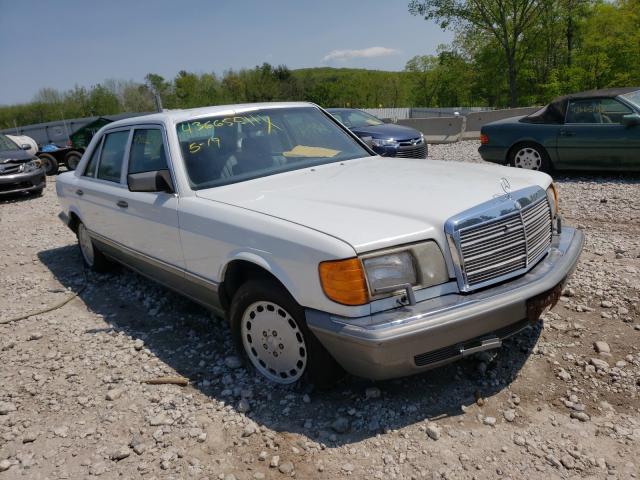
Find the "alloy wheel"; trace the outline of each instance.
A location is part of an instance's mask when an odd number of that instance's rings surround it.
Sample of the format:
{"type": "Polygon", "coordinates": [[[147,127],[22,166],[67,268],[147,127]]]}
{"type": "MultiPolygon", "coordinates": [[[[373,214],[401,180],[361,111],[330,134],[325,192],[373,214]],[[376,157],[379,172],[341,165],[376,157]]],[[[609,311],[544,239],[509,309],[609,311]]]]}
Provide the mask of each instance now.
{"type": "Polygon", "coordinates": [[[270,380],[282,384],[288,384],[293,383],[300,379],[304,373],[307,363],[307,348],[303,334],[296,321],[284,308],[272,302],[262,301],[253,303],[247,307],[243,314],[241,324],[241,331],[243,346],[250,360],[257,370],[270,380]]]}
{"type": "Polygon", "coordinates": [[[540,170],[542,165],[542,158],[539,152],[535,148],[530,147],[526,147],[519,149],[514,158],[514,167],[535,170],[540,170]]]}

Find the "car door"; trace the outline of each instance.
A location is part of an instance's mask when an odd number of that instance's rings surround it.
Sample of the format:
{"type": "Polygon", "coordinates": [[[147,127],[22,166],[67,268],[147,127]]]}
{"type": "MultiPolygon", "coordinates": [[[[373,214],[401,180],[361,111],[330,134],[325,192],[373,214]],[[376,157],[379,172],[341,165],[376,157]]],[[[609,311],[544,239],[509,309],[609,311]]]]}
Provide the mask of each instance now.
{"type": "MultiPolygon", "coordinates": [[[[132,192],[125,188],[118,192],[117,201],[124,228],[121,234],[121,241],[126,247],[151,258],[146,260],[157,260],[178,271],[184,270],[184,260],[179,235],[178,212],[178,197],[176,193],[156,192],[132,192]]],[[[164,128],[158,125],[136,125],[133,129],[131,141],[126,158],[126,174],[171,169],[167,157],[168,150],[164,128]]]]}
{"type": "Polygon", "coordinates": [[[126,188],[123,182],[123,167],[124,155],[130,138],[130,127],[124,127],[106,132],[101,140],[100,148],[96,148],[81,177],[75,193],[82,200],[77,203],[81,206],[81,218],[90,232],[115,242],[121,242],[123,225],[120,216],[121,207],[117,205],[121,194],[126,188]]]}
{"type": "Polygon", "coordinates": [[[633,141],[634,129],[625,127],[622,123],[622,116],[632,113],[631,109],[614,98],[592,98],[590,99],[574,99],[569,101],[564,124],[558,133],[557,152],[559,158],[558,167],[569,169],[611,170],[624,169],[628,158],[629,143],[633,141]]]}

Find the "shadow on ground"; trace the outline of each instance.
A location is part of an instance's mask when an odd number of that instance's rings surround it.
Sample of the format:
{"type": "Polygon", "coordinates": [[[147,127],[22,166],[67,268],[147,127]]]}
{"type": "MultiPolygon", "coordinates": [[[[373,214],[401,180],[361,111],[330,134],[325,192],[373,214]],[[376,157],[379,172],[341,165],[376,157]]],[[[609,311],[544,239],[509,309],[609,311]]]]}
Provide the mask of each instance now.
{"type": "Polygon", "coordinates": [[[4,194],[0,195],[0,204],[4,204],[17,203],[31,200],[35,199],[40,198],[40,194],[37,195],[29,192],[24,193],[20,193],[4,194]]]}
{"type": "MultiPolygon", "coordinates": [[[[490,397],[508,386],[515,378],[527,359],[541,332],[541,324],[530,328],[506,341],[501,348],[490,355],[484,352],[484,359],[475,357],[418,375],[397,380],[374,383],[349,376],[332,390],[314,391],[312,387],[279,387],[269,383],[247,367],[231,370],[225,366],[224,358],[236,353],[231,341],[228,325],[199,306],[119,266],[113,273],[100,275],[86,272],[87,286],[79,296],[90,310],[102,316],[112,329],[143,341],[148,349],[179,374],[190,379],[193,386],[205,395],[236,406],[242,395],[251,392],[249,417],[272,430],[300,434],[332,446],[347,444],[373,436],[387,429],[396,429],[425,420],[461,414],[463,406],[473,404],[477,396],[490,397]],[[331,426],[338,416],[349,420],[347,432],[339,435],[331,426]],[[365,399],[365,389],[375,385],[383,393],[379,399],[365,399]],[[302,397],[306,392],[313,398],[310,404],[303,403],[302,397]]],[[[39,258],[64,286],[77,289],[83,274],[79,251],[75,245],[39,252],[39,258]]],[[[87,330],[85,335],[94,335],[97,331],[87,330]]]]}

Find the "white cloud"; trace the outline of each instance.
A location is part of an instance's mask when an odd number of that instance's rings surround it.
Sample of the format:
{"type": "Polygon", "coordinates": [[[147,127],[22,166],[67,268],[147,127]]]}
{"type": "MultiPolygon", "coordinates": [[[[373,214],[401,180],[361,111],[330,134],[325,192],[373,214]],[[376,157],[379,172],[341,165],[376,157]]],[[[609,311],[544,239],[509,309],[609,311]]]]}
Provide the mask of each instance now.
{"type": "Polygon", "coordinates": [[[323,57],[323,62],[336,61],[345,61],[356,58],[370,58],[388,56],[397,54],[399,51],[395,49],[377,46],[363,49],[356,49],[334,50],[323,57]]]}

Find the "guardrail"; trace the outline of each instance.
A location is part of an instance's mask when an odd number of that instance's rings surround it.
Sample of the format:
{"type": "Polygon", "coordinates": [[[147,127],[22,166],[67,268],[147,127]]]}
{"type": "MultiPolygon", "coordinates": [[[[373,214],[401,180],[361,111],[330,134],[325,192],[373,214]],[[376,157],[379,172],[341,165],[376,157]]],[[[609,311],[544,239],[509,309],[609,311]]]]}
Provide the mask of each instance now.
{"type": "Polygon", "coordinates": [[[487,123],[512,117],[528,115],[536,111],[541,107],[522,107],[524,108],[519,108],[499,110],[471,113],[466,116],[466,125],[465,130],[462,134],[462,139],[472,139],[479,138],[481,127],[487,123]]]}
{"type": "Polygon", "coordinates": [[[411,127],[423,133],[425,136],[427,143],[435,144],[440,143],[453,143],[462,140],[479,139],[481,127],[487,123],[511,117],[529,115],[541,107],[524,107],[522,108],[508,109],[478,112],[470,113],[465,116],[461,115],[457,116],[422,118],[415,118],[395,119],[395,123],[411,127]]]}
{"type": "Polygon", "coordinates": [[[397,120],[397,124],[410,127],[422,132],[425,136],[427,143],[453,143],[460,140],[464,129],[465,118],[461,116],[453,117],[436,117],[419,119],[417,118],[397,120]]]}

